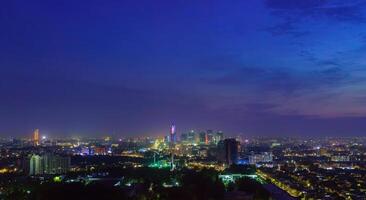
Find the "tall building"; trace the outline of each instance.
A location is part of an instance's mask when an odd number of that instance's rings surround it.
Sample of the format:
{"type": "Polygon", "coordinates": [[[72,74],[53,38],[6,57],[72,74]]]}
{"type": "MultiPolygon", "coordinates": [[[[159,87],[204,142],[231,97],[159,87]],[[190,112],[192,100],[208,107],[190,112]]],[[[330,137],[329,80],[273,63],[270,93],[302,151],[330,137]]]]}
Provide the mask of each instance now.
{"type": "Polygon", "coordinates": [[[214,143],[214,134],[213,130],[207,130],[207,143],[211,143],[209,144],[214,143]]]}
{"type": "Polygon", "coordinates": [[[194,130],[190,130],[192,131],[189,131],[187,135],[187,139],[191,144],[196,143],[196,134],[194,130]]]}
{"type": "Polygon", "coordinates": [[[180,139],[180,141],[184,143],[188,143],[188,134],[186,133],[182,133],[180,139]]]}
{"type": "Polygon", "coordinates": [[[224,133],[222,131],[218,131],[214,136],[213,138],[213,142],[216,144],[217,144],[222,140],[224,139],[224,133]]]}
{"type": "Polygon", "coordinates": [[[170,133],[170,142],[173,144],[177,142],[176,133],[176,127],[173,123],[171,126],[170,133]]]}
{"type": "Polygon", "coordinates": [[[40,141],[39,138],[39,129],[35,129],[35,130],[33,134],[33,141],[36,146],[37,146],[41,143],[38,142],[40,141]]]}
{"type": "Polygon", "coordinates": [[[66,173],[69,169],[70,165],[70,157],[66,156],[57,155],[51,154],[46,154],[43,156],[44,166],[44,173],[47,174],[62,174],[66,173]]]}
{"type": "Polygon", "coordinates": [[[44,173],[44,164],[43,157],[38,155],[31,155],[29,163],[29,175],[39,175],[44,173]]]}
{"type": "Polygon", "coordinates": [[[232,138],[228,139],[222,140],[218,143],[218,150],[217,157],[219,161],[224,163],[228,165],[236,164],[238,159],[239,153],[239,147],[240,143],[234,139],[232,138]]]}
{"type": "Polygon", "coordinates": [[[203,131],[199,133],[199,143],[202,144],[206,144],[207,134],[207,133],[203,131]]]}
{"type": "Polygon", "coordinates": [[[195,130],[191,130],[191,131],[182,134],[180,139],[181,139],[182,142],[188,144],[192,144],[196,143],[196,135],[194,131],[195,130]]]}

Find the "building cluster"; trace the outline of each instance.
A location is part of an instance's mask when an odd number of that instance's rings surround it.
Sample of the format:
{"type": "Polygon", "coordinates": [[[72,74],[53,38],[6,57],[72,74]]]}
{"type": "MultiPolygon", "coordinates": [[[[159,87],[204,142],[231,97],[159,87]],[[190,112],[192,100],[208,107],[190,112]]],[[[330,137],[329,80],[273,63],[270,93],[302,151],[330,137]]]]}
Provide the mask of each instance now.
{"type": "Polygon", "coordinates": [[[69,171],[70,167],[70,157],[46,153],[47,154],[40,155],[36,154],[32,154],[25,158],[24,165],[24,171],[30,175],[37,175],[58,174],[64,174],[69,171]]]}
{"type": "Polygon", "coordinates": [[[220,131],[215,132],[212,130],[203,131],[199,132],[196,132],[193,130],[190,131],[182,134],[181,137],[181,142],[185,144],[207,144],[205,145],[214,144],[218,144],[218,142],[224,139],[224,133],[220,131]]]}

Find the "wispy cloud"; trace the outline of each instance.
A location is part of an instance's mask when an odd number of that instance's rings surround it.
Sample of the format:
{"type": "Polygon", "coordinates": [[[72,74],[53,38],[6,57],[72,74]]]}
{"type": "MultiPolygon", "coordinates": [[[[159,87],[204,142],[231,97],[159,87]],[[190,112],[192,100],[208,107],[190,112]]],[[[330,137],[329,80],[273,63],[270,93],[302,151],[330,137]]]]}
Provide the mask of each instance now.
{"type": "Polygon", "coordinates": [[[352,85],[361,85],[366,81],[362,79],[357,79],[352,76],[350,71],[341,67],[337,66],[338,64],[331,61],[325,61],[320,65],[324,65],[321,69],[315,70],[297,70],[293,68],[273,68],[267,67],[263,68],[253,67],[243,67],[240,69],[212,79],[208,80],[209,84],[224,86],[228,88],[236,88],[235,91],[243,91],[239,94],[235,94],[230,97],[226,96],[230,101],[217,100],[220,102],[227,102],[221,107],[233,107],[233,110],[252,113],[254,111],[247,107],[253,107],[257,113],[266,113],[282,115],[293,115],[315,117],[333,117],[356,116],[366,116],[366,110],[362,108],[361,102],[353,103],[354,99],[359,98],[357,94],[351,89],[352,85]],[[352,105],[347,108],[340,105],[352,105]]]}
{"type": "Polygon", "coordinates": [[[279,35],[288,34],[297,37],[309,34],[313,30],[304,30],[299,27],[302,22],[307,22],[310,20],[322,20],[334,22],[364,23],[366,22],[365,14],[363,9],[366,5],[366,2],[362,1],[339,1],[317,0],[266,0],[265,6],[271,10],[271,14],[283,20],[282,21],[264,29],[273,35],[279,35]]]}

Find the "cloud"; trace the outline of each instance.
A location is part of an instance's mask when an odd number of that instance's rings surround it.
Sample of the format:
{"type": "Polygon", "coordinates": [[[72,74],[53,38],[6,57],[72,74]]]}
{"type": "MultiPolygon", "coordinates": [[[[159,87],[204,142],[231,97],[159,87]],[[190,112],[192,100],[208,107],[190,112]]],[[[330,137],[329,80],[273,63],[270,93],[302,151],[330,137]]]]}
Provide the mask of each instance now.
{"type": "Polygon", "coordinates": [[[305,0],[307,1],[299,0],[267,0],[266,3],[267,6],[274,9],[285,9],[283,10],[290,9],[288,10],[298,9],[302,10],[303,9],[310,9],[318,7],[326,4],[327,2],[327,0],[305,0]]]}
{"type": "Polygon", "coordinates": [[[341,68],[332,66],[319,70],[298,70],[290,68],[269,68],[247,67],[243,67],[236,71],[228,73],[220,77],[215,78],[209,82],[215,84],[238,86],[253,89],[260,89],[261,92],[274,92],[286,95],[290,95],[296,92],[307,90],[313,90],[316,88],[333,87],[351,79],[350,74],[341,68]]]}
{"type": "Polygon", "coordinates": [[[272,34],[270,35],[276,36],[287,35],[285,34],[291,35],[296,38],[299,37],[301,37],[309,34],[311,32],[307,31],[301,31],[296,28],[295,27],[294,25],[295,23],[291,21],[286,21],[286,22],[274,25],[264,29],[263,30],[268,32],[272,34]]]}
{"type": "Polygon", "coordinates": [[[272,15],[283,20],[263,30],[265,30],[273,35],[282,35],[287,34],[295,37],[299,37],[307,35],[311,33],[312,29],[307,29],[301,26],[304,23],[308,23],[314,20],[329,20],[333,22],[348,22],[357,24],[366,22],[366,18],[363,9],[366,5],[366,3],[362,1],[339,1],[317,0],[266,0],[265,3],[266,7],[270,9],[272,15]]]}
{"type": "MultiPolygon", "coordinates": [[[[324,61],[319,69],[297,69],[293,68],[263,67],[243,67],[218,77],[213,77],[207,81],[215,88],[220,87],[227,88],[215,91],[235,91],[235,93],[227,93],[214,98],[218,105],[212,106],[218,110],[224,108],[239,116],[246,115],[295,116],[315,118],[328,118],[354,116],[366,116],[366,110],[362,99],[354,86],[361,86],[365,83],[365,79],[361,79],[354,76],[352,70],[348,70],[330,61],[324,61]]],[[[358,88],[361,92],[363,88],[358,88]]]]}

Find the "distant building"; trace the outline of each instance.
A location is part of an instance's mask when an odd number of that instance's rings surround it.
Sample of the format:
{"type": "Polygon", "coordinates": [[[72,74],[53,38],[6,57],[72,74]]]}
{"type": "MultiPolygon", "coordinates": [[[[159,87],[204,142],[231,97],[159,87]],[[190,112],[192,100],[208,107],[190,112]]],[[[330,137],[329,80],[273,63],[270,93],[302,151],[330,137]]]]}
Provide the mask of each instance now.
{"type": "Polygon", "coordinates": [[[181,140],[181,142],[186,143],[188,143],[188,134],[186,133],[182,133],[180,138],[181,140]]]}
{"type": "Polygon", "coordinates": [[[44,161],[42,156],[37,155],[33,155],[30,157],[29,166],[29,175],[39,175],[44,173],[44,161]]]}
{"type": "Polygon", "coordinates": [[[91,152],[91,148],[87,147],[89,146],[85,146],[81,148],[80,153],[82,155],[93,155],[91,152]]]}
{"type": "Polygon", "coordinates": [[[29,175],[34,175],[53,174],[63,174],[67,172],[69,170],[70,166],[70,157],[51,154],[39,155],[33,154],[29,156],[29,168],[25,166],[29,171],[28,170],[29,175]]]}
{"type": "Polygon", "coordinates": [[[166,143],[168,145],[170,142],[170,135],[166,135],[164,138],[164,143],[166,143]]]}
{"type": "Polygon", "coordinates": [[[270,152],[261,152],[263,153],[249,155],[249,164],[255,164],[253,165],[260,163],[269,163],[273,162],[273,154],[270,152]]]}
{"type": "Polygon", "coordinates": [[[38,146],[40,143],[39,133],[39,129],[35,129],[34,133],[33,134],[33,141],[35,146],[38,146]]]}
{"type": "Polygon", "coordinates": [[[217,149],[218,147],[218,151],[217,155],[218,161],[225,163],[228,165],[235,164],[237,163],[239,151],[239,147],[240,143],[234,139],[232,138],[228,139],[222,140],[218,143],[217,149]]]}
{"type": "Polygon", "coordinates": [[[106,155],[107,153],[107,148],[104,146],[94,146],[93,148],[93,152],[94,154],[92,155],[106,155]]]}
{"type": "Polygon", "coordinates": [[[215,133],[213,138],[213,142],[216,144],[217,144],[222,140],[224,139],[224,133],[220,131],[219,131],[215,133]]]}
{"type": "Polygon", "coordinates": [[[207,130],[207,143],[212,144],[210,143],[214,143],[214,134],[213,130],[207,130]]]}
{"type": "Polygon", "coordinates": [[[350,160],[350,156],[348,155],[335,155],[331,156],[331,161],[336,162],[349,162],[350,160]]]}
{"type": "Polygon", "coordinates": [[[207,144],[206,140],[207,142],[207,133],[203,131],[199,133],[199,143],[202,144],[207,144]]]}
{"type": "Polygon", "coordinates": [[[71,161],[70,157],[57,155],[49,154],[47,154],[43,156],[44,164],[44,170],[45,174],[62,174],[66,173],[69,169],[70,165],[70,161],[71,161]]]}
{"type": "Polygon", "coordinates": [[[195,130],[192,130],[188,132],[187,135],[187,141],[192,144],[197,143],[197,138],[198,138],[195,132],[193,131],[195,130]]]}

